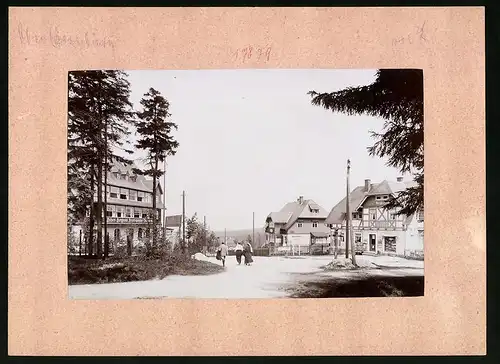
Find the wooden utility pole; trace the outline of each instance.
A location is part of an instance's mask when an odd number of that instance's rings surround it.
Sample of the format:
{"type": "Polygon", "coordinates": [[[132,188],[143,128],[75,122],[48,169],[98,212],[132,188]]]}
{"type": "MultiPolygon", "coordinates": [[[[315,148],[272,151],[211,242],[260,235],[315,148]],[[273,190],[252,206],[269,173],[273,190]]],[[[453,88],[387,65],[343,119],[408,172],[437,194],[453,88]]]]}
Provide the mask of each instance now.
{"type": "Polygon", "coordinates": [[[203,223],[204,228],[203,233],[204,231],[204,248],[208,249],[207,242],[207,235],[206,220],[206,216],[204,216],[204,221],[203,219],[204,223],[203,223]]]}
{"type": "Polygon", "coordinates": [[[227,231],[225,227],[224,232],[224,244],[227,244],[227,231]]]}
{"type": "Polygon", "coordinates": [[[185,229],[185,191],[183,191],[182,196],[182,241],[183,251],[185,254],[186,250],[185,229]]]}
{"type": "Polygon", "coordinates": [[[253,226],[252,235],[253,233],[252,238],[252,245],[255,245],[255,212],[253,212],[253,226]]]}
{"type": "Polygon", "coordinates": [[[336,229],[334,235],[334,259],[337,259],[338,255],[338,241],[339,243],[338,229],[336,229]]]}
{"type": "Polygon", "coordinates": [[[345,220],[346,218],[346,223],[345,244],[345,256],[348,260],[349,256],[349,233],[350,231],[349,226],[350,218],[349,220],[350,212],[349,199],[350,195],[349,186],[349,176],[350,164],[350,160],[348,160],[347,163],[346,185],[346,213],[345,220]]]}
{"type": "MultiPolygon", "coordinates": [[[[348,212],[346,217],[346,221],[348,221],[347,226],[346,232],[349,232],[349,236],[348,234],[349,239],[346,239],[346,251],[347,252],[347,246],[350,242],[351,248],[352,263],[356,266],[356,257],[355,259],[356,253],[354,243],[352,227],[352,218],[351,213],[349,209],[350,191],[350,185],[349,187],[350,177],[350,160],[348,160],[347,163],[347,210],[348,212]]],[[[348,258],[347,253],[346,254],[347,259],[348,258]]]]}

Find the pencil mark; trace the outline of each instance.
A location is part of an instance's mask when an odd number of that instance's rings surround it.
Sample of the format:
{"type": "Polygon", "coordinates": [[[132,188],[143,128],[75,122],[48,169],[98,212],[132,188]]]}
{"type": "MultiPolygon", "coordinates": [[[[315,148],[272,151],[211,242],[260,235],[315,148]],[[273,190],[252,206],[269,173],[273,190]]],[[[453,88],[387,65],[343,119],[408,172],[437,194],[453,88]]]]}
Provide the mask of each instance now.
{"type": "Polygon", "coordinates": [[[230,50],[234,61],[240,62],[244,63],[248,61],[253,60],[260,62],[269,62],[272,52],[272,46],[268,45],[269,46],[255,46],[249,45],[244,47],[235,49],[236,50],[230,50]]]}
{"type": "Polygon", "coordinates": [[[81,34],[72,34],[62,31],[57,25],[51,26],[47,32],[37,32],[33,31],[27,26],[19,22],[17,30],[19,39],[22,45],[27,46],[51,46],[55,48],[59,48],[68,47],[84,49],[95,48],[109,48],[113,49],[117,46],[114,40],[107,36],[100,36],[92,32],[87,31],[81,34]]]}
{"type": "Polygon", "coordinates": [[[424,21],[421,25],[417,26],[415,26],[416,30],[411,32],[404,36],[398,37],[392,39],[392,46],[396,46],[404,44],[413,44],[420,43],[420,44],[428,41],[425,25],[426,25],[426,21],[424,21]]]}

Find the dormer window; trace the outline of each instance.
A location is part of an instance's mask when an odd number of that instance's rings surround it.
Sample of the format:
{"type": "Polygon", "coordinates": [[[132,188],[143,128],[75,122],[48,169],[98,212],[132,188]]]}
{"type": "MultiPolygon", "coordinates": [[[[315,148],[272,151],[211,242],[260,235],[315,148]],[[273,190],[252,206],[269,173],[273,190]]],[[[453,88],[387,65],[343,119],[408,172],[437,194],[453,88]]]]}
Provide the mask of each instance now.
{"type": "Polygon", "coordinates": [[[113,177],[117,179],[119,178],[118,175],[118,173],[117,172],[113,172],[113,177]]]}
{"type": "Polygon", "coordinates": [[[127,179],[127,175],[125,174],[121,174],[121,179],[126,180],[127,179]]]}

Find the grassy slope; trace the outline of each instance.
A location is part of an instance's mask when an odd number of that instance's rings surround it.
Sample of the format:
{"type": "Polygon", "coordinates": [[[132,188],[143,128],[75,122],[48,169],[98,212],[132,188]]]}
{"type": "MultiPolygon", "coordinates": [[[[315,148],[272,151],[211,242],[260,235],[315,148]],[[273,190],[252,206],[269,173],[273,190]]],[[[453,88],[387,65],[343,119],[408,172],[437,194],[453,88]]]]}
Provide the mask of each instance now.
{"type": "Polygon", "coordinates": [[[220,273],[224,270],[221,266],[208,262],[194,260],[187,257],[174,256],[162,259],[153,259],[147,260],[138,256],[117,259],[112,257],[104,261],[97,259],[89,259],[77,257],[68,257],[68,281],[70,285],[75,284],[82,284],[105,283],[136,281],[155,279],[161,279],[169,275],[203,275],[220,273]]]}

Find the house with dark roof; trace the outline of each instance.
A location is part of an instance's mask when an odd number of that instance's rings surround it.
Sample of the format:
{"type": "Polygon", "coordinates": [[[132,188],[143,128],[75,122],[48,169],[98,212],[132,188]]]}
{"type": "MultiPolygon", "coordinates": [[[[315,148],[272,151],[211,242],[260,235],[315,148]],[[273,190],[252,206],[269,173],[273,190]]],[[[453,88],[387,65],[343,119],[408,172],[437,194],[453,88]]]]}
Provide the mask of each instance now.
{"type": "Polygon", "coordinates": [[[265,225],[266,243],[279,250],[291,250],[301,252],[309,252],[312,243],[318,244],[328,244],[328,237],[329,229],[325,224],[325,220],[328,214],[326,210],[311,199],[305,199],[301,195],[297,200],[286,204],[282,209],[276,212],[272,212],[267,216],[265,225]]]}
{"type": "MultiPolygon", "coordinates": [[[[423,210],[412,216],[398,215],[395,210],[389,210],[384,207],[391,197],[415,185],[415,182],[403,182],[403,178],[399,177],[396,182],[385,180],[379,183],[371,183],[370,179],[366,179],[364,185],[355,187],[350,194],[349,208],[352,215],[351,220],[356,251],[393,255],[423,255],[424,217],[423,210]]],[[[331,229],[331,236],[337,230],[341,237],[340,242],[340,248],[345,250],[345,242],[343,238],[346,221],[346,196],[333,207],[325,220],[325,224],[331,229]]]]}

